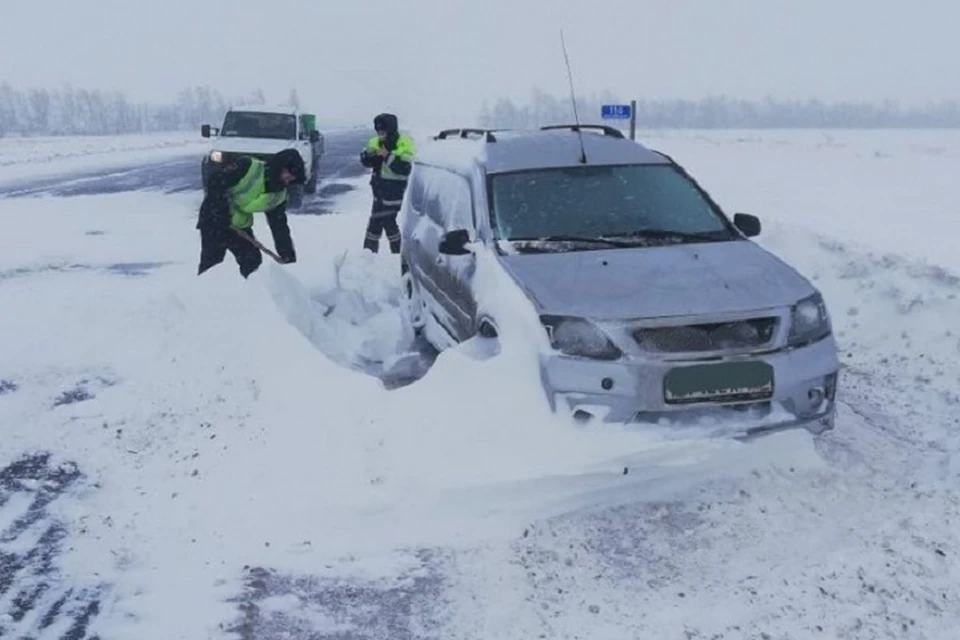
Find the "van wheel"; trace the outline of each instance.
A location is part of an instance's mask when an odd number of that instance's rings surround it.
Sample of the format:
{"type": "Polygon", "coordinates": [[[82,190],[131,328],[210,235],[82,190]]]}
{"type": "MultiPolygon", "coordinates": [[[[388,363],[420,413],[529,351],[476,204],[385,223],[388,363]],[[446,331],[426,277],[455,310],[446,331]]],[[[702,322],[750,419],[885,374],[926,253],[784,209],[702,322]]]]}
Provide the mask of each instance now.
{"type": "Polygon", "coordinates": [[[408,268],[401,277],[402,297],[403,312],[407,321],[413,329],[416,336],[422,335],[423,330],[425,323],[425,311],[418,287],[414,281],[411,273],[408,268]]]}

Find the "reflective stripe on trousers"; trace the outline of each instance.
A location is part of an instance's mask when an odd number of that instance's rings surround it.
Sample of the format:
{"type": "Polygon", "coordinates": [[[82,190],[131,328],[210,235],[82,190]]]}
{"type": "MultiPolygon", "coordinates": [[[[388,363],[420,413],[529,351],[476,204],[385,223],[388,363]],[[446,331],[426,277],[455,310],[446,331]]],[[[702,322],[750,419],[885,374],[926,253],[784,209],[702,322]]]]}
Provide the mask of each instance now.
{"type": "Polygon", "coordinates": [[[402,200],[394,201],[375,200],[370,214],[370,218],[381,218],[395,216],[398,214],[401,208],[402,200]]]}
{"type": "MultiPolygon", "coordinates": [[[[366,239],[375,242],[379,240],[381,233],[374,233],[368,232],[364,235],[366,239]]],[[[396,242],[401,239],[401,235],[399,232],[395,234],[386,234],[388,241],[392,242],[396,242]]]]}

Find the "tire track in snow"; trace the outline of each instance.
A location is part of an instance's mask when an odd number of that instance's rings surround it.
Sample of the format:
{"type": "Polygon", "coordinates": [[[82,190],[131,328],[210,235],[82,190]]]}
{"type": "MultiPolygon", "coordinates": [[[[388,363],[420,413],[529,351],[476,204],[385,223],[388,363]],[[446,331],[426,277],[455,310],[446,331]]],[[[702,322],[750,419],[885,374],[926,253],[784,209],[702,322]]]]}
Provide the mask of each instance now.
{"type": "MultiPolygon", "coordinates": [[[[413,568],[376,580],[346,577],[292,576],[261,567],[245,567],[245,590],[235,601],[241,613],[240,619],[227,629],[241,640],[285,640],[289,638],[308,640],[378,639],[403,640],[447,640],[441,629],[444,579],[444,556],[434,551],[423,549],[412,553],[413,568]]],[[[351,567],[344,565],[345,574],[351,567]]]]}
{"type": "Polygon", "coordinates": [[[31,454],[17,460],[0,471],[0,637],[75,640],[92,640],[97,637],[88,635],[89,626],[100,611],[102,586],[73,586],[60,575],[57,558],[68,532],[62,524],[50,516],[48,509],[53,502],[63,497],[82,478],[79,469],[71,463],[53,464],[49,454],[31,454]]]}

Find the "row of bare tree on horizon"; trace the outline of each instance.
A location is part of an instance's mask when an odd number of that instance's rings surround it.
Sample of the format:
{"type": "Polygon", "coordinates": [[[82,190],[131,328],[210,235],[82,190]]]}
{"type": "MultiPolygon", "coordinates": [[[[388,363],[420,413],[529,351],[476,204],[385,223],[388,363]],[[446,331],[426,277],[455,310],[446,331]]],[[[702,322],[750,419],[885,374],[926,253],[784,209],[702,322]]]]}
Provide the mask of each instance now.
{"type": "MultiPolygon", "coordinates": [[[[208,86],[186,88],[167,103],[160,104],[132,101],[122,93],[70,87],[20,90],[3,83],[0,87],[0,135],[100,135],[195,130],[203,123],[219,122],[227,109],[234,104],[266,104],[269,100],[259,88],[246,96],[227,97],[208,86]]],[[[754,101],[710,95],[701,99],[637,99],[637,124],[638,128],[743,129],[772,128],[960,128],[960,103],[946,100],[919,106],[904,107],[892,100],[880,102],[826,102],[819,100],[788,100],[769,98],[754,101]]],[[[525,128],[574,121],[574,111],[569,96],[552,95],[534,87],[526,102],[504,97],[485,102],[478,111],[475,125],[493,128],[525,128]]],[[[582,122],[601,123],[601,106],[605,104],[626,104],[631,100],[608,92],[577,97],[577,111],[582,122]]],[[[280,103],[299,105],[297,90],[292,90],[280,103]]]]}

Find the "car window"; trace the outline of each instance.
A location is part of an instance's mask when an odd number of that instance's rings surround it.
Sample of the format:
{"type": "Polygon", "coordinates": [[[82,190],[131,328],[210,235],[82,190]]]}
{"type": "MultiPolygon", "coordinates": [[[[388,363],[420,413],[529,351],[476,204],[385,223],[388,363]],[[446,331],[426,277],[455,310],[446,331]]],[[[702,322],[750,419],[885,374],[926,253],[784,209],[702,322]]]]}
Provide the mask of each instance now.
{"type": "Polygon", "coordinates": [[[558,235],[586,237],[615,236],[648,229],[693,233],[721,232],[729,229],[711,204],[690,179],[671,165],[639,165],[609,166],[588,165],[499,174],[490,177],[491,222],[499,239],[537,238],[558,235]]]}
{"type": "Polygon", "coordinates": [[[469,183],[463,176],[450,172],[444,172],[445,187],[441,194],[441,205],[444,209],[446,222],[444,226],[445,230],[466,229],[471,229],[473,225],[472,198],[469,183]]]}
{"type": "Polygon", "coordinates": [[[296,139],[297,124],[294,115],[259,112],[251,112],[231,111],[226,114],[221,131],[221,136],[232,137],[238,137],[284,139],[296,139]]]}
{"type": "Polygon", "coordinates": [[[469,229],[473,228],[472,198],[469,183],[466,178],[450,171],[433,167],[417,167],[422,170],[424,194],[425,214],[446,231],[464,228],[469,229]]]}
{"type": "Polygon", "coordinates": [[[442,187],[437,184],[438,176],[441,172],[437,169],[432,167],[422,166],[420,169],[423,193],[423,213],[439,226],[443,227],[444,221],[439,194],[442,187]]]}

